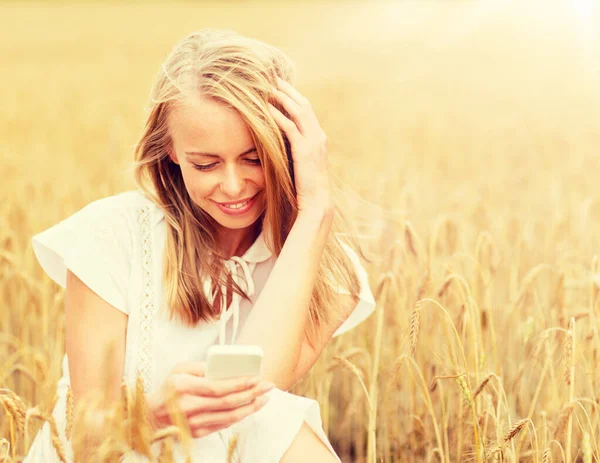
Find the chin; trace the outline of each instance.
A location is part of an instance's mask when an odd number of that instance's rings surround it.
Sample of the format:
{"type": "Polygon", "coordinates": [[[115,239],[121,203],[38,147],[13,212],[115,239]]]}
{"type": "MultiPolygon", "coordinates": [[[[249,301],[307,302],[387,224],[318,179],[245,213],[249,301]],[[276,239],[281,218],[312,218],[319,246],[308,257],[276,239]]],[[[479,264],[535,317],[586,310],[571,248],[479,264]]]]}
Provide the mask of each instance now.
{"type": "Polygon", "coordinates": [[[229,217],[224,218],[222,217],[218,217],[213,216],[213,219],[221,226],[228,229],[234,230],[245,229],[251,226],[256,223],[260,216],[249,219],[233,219],[229,217]]]}

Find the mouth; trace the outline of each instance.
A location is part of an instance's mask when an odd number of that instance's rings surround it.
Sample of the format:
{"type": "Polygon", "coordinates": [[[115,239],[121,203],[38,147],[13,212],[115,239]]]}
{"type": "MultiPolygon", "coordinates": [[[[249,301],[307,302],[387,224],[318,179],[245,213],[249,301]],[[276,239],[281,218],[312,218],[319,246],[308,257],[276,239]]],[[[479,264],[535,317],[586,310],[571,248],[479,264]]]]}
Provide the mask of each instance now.
{"type": "Polygon", "coordinates": [[[239,201],[229,202],[215,202],[221,211],[229,215],[239,215],[243,214],[247,212],[251,209],[255,202],[255,200],[258,195],[258,193],[253,196],[239,201]]]}

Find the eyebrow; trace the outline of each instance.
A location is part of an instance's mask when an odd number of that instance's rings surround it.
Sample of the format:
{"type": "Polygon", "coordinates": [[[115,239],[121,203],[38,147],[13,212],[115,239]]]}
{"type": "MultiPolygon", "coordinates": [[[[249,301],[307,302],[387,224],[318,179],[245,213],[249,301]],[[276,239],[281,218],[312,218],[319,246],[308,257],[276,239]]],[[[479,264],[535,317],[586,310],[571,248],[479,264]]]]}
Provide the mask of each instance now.
{"type": "MultiPolygon", "coordinates": [[[[218,158],[222,157],[217,154],[211,153],[192,151],[189,152],[187,151],[184,153],[190,156],[201,156],[218,158]]],[[[254,146],[249,149],[238,155],[237,157],[246,155],[254,151],[256,151],[256,146],[255,148],[254,146]]]]}

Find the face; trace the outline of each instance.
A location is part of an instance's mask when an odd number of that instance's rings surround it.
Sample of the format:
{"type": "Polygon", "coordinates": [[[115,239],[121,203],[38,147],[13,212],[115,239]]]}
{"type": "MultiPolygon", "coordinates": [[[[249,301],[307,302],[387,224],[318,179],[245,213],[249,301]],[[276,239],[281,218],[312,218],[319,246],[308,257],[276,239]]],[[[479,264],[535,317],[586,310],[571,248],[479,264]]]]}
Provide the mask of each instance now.
{"type": "Polygon", "coordinates": [[[212,99],[206,98],[200,98],[174,106],[169,117],[169,129],[173,145],[172,160],[180,166],[184,182],[188,193],[193,201],[216,221],[219,231],[240,230],[250,227],[261,215],[265,207],[265,178],[250,131],[236,111],[212,99]]]}

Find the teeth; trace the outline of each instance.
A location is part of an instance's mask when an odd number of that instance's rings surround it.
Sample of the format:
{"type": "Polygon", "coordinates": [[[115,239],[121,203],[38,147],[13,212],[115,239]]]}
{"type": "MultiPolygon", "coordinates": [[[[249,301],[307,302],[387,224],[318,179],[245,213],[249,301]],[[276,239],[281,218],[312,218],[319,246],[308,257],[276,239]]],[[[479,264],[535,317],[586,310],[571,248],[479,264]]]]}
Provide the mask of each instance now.
{"type": "Polygon", "coordinates": [[[224,207],[226,207],[230,209],[239,209],[243,207],[247,204],[248,204],[249,200],[247,200],[246,202],[229,205],[224,205],[224,207]]]}

